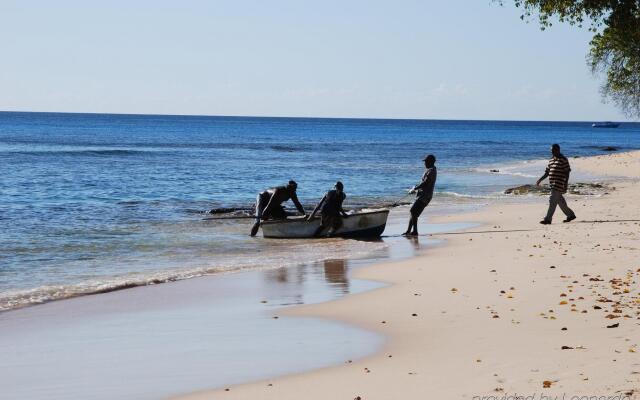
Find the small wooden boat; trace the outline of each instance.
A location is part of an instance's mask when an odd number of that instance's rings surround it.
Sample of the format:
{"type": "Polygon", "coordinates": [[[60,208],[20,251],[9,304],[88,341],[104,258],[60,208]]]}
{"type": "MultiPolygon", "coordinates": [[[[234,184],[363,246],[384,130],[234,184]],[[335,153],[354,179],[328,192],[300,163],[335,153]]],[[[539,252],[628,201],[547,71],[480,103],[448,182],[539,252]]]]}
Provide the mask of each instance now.
{"type": "Polygon", "coordinates": [[[619,127],[620,123],[610,122],[606,121],[608,122],[597,122],[592,124],[592,127],[595,128],[615,128],[619,127]]]}
{"type": "MultiPolygon", "coordinates": [[[[381,236],[384,231],[389,211],[388,209],[381,209],[349,214],[348,218],[343,218],[343,226],[335,232],[332,236],[354,238],[373,238],[381,236]]],[[[264,238],[312,238],[316,230],[320,225],[320,217],[315,217],[312,221],[307,221],[305,217],[295,217],[290,219],[280,220],[266,220],[261,223],[262,230],[264,238]]],[[[320,237],[326,237],[327,232],[322,232],[320,237]]]]}

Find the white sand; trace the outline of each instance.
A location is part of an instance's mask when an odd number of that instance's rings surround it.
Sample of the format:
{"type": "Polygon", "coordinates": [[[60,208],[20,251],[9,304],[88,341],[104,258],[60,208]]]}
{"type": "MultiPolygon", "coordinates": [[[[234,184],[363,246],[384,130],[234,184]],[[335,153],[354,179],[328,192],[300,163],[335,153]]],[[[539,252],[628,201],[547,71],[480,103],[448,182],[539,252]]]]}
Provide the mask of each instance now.
{"type": "MultiPolygon", "coordinates": [[[[465,220],[484,222],[483,226],[459,235],[441,235],[448,243],[412,260],[373,266],[359,270],[356,277],[391,282],[391,286],[326,303],[292,308],[288,314],[336,319],[381,332],[389,338],[383,351],[366,359],[312,372],[183,396],[182,399],[360,399],[468,399],[484,395],[501,397],[516,394],[539,400],[544,396],[604,395],[613,396],[640,392],[640,298],[638,292],[640,277],[640,185],[634,179],[615,184],[616,190],[600,198],[571,197],[569,203],[579,218],[571,224],[560,223],[564,216],[558,208],[553,226],[538,225],[546,210],[546,197],[532,204],[493,206],[478,213],[445,218],[444,222],[465,220]]],[[[640,152],[571,160],[573,168],[611,176],[640,178],[640,152]]]]}

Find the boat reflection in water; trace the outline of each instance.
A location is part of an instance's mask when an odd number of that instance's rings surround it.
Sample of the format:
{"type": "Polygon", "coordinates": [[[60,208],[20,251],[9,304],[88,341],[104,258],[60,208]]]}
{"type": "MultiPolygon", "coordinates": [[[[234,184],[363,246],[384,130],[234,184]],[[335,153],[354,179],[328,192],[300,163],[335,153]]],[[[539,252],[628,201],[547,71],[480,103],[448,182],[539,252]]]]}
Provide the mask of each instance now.
{"type": "Polygon", "coordinates": [[[341,259],[337,259],[335,260],[324,260],[324,276],[327,283],[334,287],[335,290],[343,294],[349,294],[349,281],[347,276],[348,266],[348,261],[341,259]]]}
{"type": "Polygon", "coordinates": [[[288,306],[309,304],[336,299],[352,292],[358,292],[378,287],[377,283],[362,280],[350,281],[349,274],[349,261],[342,259],[330,259],[324,261],[292,267],[284,267],[276,269],[262,271],[264,277],[263,290],[268,293],[269,303],[278,298],[277,306],[288,306]]]}

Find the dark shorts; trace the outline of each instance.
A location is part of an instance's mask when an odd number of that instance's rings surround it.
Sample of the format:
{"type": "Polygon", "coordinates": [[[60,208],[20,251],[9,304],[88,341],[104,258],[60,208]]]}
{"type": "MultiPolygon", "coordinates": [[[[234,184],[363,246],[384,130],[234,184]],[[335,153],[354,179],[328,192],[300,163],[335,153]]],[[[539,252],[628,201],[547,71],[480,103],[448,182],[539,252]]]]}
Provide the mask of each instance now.
{"type": "Polygon", "coordinates": [[[322,226],[327,228],[331,228],[335,230],[339,229],[342,225],[343,224],[341,215],[330,214],[324,215],[326,214],[322,214],[321,217],[321,224],[322,226]]]}
{"type": "Polygon", "coordinates": [[[255,209],[256,222],[258,222],[262,219],[286,219],[286,213],[284,209],[281,205],[272,205],[270,212],[266,213],[264,211],[270,199],[270,194],[263,192],[257,196],[256,203],[256,211],[255,209]]]}
{"type": "Polygon", "coordinates": [[[411,215],[415,217],[419,217],[429,203],[431,199],[427,199],[426,201],[420,199],[416,199],[413,204],[410,210],[411,215]]]}

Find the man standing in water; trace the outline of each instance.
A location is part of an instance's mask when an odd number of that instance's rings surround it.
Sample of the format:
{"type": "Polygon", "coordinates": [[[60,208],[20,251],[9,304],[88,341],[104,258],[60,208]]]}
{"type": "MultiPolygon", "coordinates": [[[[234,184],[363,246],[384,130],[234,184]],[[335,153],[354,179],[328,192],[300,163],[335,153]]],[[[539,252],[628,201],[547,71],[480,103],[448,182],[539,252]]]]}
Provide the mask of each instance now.
{"type": "Polygon", "coordinates": [[[563,194],[567,192],[569,176],[571,169],[568,160],[560,151],[560,146],[557,144],[553,144],[551,149],[552,155],[544,174],[536,183],[538,187],[544,179],[549,177],[549,183],[551,188],[551,192],[548,211],[546,217],[539,223],[544,224],[551,224],[554,213],[558,204],[567,218],[562,222],[569,222],[576,219],[575,213],[569,208],[564,198],[563,194]]]}
{"type": "Polygon", "coordinates": [[[437,170],[435,166],[436,159],[434,155],[431,154],[423,159],[425,167],[425,171],[422,177],[422,181],[411,189],[410,193],[417,193],[416,198],[410,210],[411,215],[408,226],[407,231],[402,234],[405,236],[418,236],[418,218],[432,199],[437,175],[437,170]]]}
{"type": "Polygon", "coordinates": [[[259,229],[261,220],[269,218],[278,219],[286,219],[286,213],[281,204],[286,201],[291,200],[297,209],[302,215],[306,214],[304,209],[297,197],[297,183],[291,179],[286,186],[281,186],[265,190],[257,196],[255,222],[251,230],[251,236],[255,236],[259,229]]]}
{"type": "Polygon", "coordinates": [[[328,191],[315,208],[307,220],[310,221],[314,218],[315,214],[321,209],[321,223],[314,233],[314,237],[319,236],[324,229],[329,228],[328,236],[332,236],[343,224],[342,218],[347,218],[348,216],[342,206],[346,196],[343,190],[344,188],[342,182],[338,181],[335,185],[333,190],[328,191]]]}

